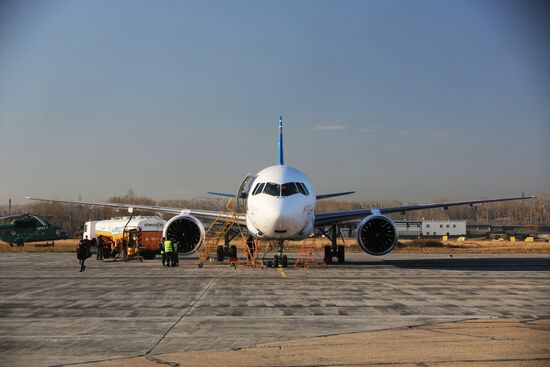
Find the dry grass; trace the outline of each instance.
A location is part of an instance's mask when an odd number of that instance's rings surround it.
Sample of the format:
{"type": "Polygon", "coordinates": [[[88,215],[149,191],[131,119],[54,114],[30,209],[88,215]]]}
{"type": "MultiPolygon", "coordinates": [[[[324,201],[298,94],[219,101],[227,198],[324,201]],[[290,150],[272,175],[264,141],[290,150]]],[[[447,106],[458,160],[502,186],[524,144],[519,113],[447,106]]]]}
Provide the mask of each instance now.
{"type": "MultiPolygon", "coordinates": [[[[422,239],[420,240],[401,240],[394,252],[403,253],[478,253],[507,254],[511,253],[524,254],[533,253],[550,254],[550,242],[537,242],[531,243],[503,241],[477,240],[468,240],[464,242],[452,241],[441,242],[441,241],[429,239],[422,239]]],[[[39,243],[29,243],[22,247],[11,247],[6,243],[0,241],[0,252],[38,252],[71,253],[75,251],[79,239],[57,240],[54,246],[43,246],[39,243]]],[[[347,252],[356,252],[361,253],[362,251],[356,243],[354,238],[345,238],[345,246],[347,252]]],[[[318,252],[322,253],[325,245],[330,245],[330,241],[325,238],[314,238],[307,241],[312,241],[318,252]]],[[[291,241],[286,248],[290,252],[299,252],[302,245],[302,241],[291,241]]],[[[239,248],[242,246],[242,240],[236,239],[231,242],[239,248]]],[[[264,251],[267,244],[263,241],[260,245],[261,250],[264,251]]]]}
{"type": "Polygon", "coordinates": [[[10,247],[7,243],[0,241],[0,252],[42,252],[47,253],[51,252],[58,253],[64,253],[75,252],[76,247],[79,241],[78,239],[68,239],[66,240],[61,240],[55,241],[55,246],[46,246],[44,242],[28,243],[21,247],[10,247]]]}

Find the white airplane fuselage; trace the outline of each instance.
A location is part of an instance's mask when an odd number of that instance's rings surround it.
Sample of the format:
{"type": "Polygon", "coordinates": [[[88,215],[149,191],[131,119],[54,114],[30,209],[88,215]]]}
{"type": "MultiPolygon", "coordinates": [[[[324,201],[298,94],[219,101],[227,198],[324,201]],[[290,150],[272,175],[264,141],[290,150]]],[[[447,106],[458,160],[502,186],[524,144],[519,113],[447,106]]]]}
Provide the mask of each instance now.
{"type": "Polygon", "coordinates": [[[249,233],[256,238],[272,240],[296,240],[303,239],[309,236],[313,229],[315,218],[316,195],[313,187],[307,176],[297,169],[286,165],[275,165],[266,168],[259,172],[252,184],[247,200],[246,222],[249,233]]]}

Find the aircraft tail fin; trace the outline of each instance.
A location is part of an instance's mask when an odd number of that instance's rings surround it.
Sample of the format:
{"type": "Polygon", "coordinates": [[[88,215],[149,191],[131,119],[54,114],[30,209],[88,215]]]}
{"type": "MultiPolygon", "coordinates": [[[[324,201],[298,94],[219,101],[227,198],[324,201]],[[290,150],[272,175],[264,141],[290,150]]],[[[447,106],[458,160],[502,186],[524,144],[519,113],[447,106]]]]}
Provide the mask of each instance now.
{"type": "Polygon", "coordinates": [[[280,116],[279,121],[279,129],[278,148],[278,157],[277,164],[280,165],[284,165],[284,159],[283,140],[283,133],[282,120],[282,116],[280,116]]]}

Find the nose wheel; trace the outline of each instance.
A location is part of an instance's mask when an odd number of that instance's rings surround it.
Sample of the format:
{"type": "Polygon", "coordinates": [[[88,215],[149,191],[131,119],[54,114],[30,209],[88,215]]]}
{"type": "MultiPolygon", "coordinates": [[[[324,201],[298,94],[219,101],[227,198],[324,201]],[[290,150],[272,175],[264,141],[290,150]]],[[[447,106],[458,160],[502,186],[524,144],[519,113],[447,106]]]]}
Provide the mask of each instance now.
{"type": "Polygon", "coordinates": [[[285,241],[277,241],[278,249],[278,254],[273,255],[273,261],[267,261],[267,266],[270,267],[278,268],[280,266],[284,268],[288,267],[288,259],[287,255],[284,254],[284,251],[285,241]]]}

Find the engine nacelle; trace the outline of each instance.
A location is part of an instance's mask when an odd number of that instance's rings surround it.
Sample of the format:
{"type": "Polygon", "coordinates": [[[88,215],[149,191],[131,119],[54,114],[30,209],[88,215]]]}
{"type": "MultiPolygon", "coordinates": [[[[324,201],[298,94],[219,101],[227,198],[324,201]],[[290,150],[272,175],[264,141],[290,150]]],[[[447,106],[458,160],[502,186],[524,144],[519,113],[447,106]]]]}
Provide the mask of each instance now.
{"type": "Polygon", "coordinates": [[[163,231],[163,237],[173,242],[178,242],[178,252],[186,255],[198,250],[203,244],[205,236],[205,230],[203,224],[196,218],[190,215],[181,215],[171,218],[165,225],[163,231]]]}
{"type": "Polygon", "coordinates": [[[398,232],[392,220],[386,216],[380,215],[372,215],[365,218],[359,223],[357,231],[357,241],[359,246],[368,254],[378,256],[387,254],[395,248],[398,240],[398,232]]]}

